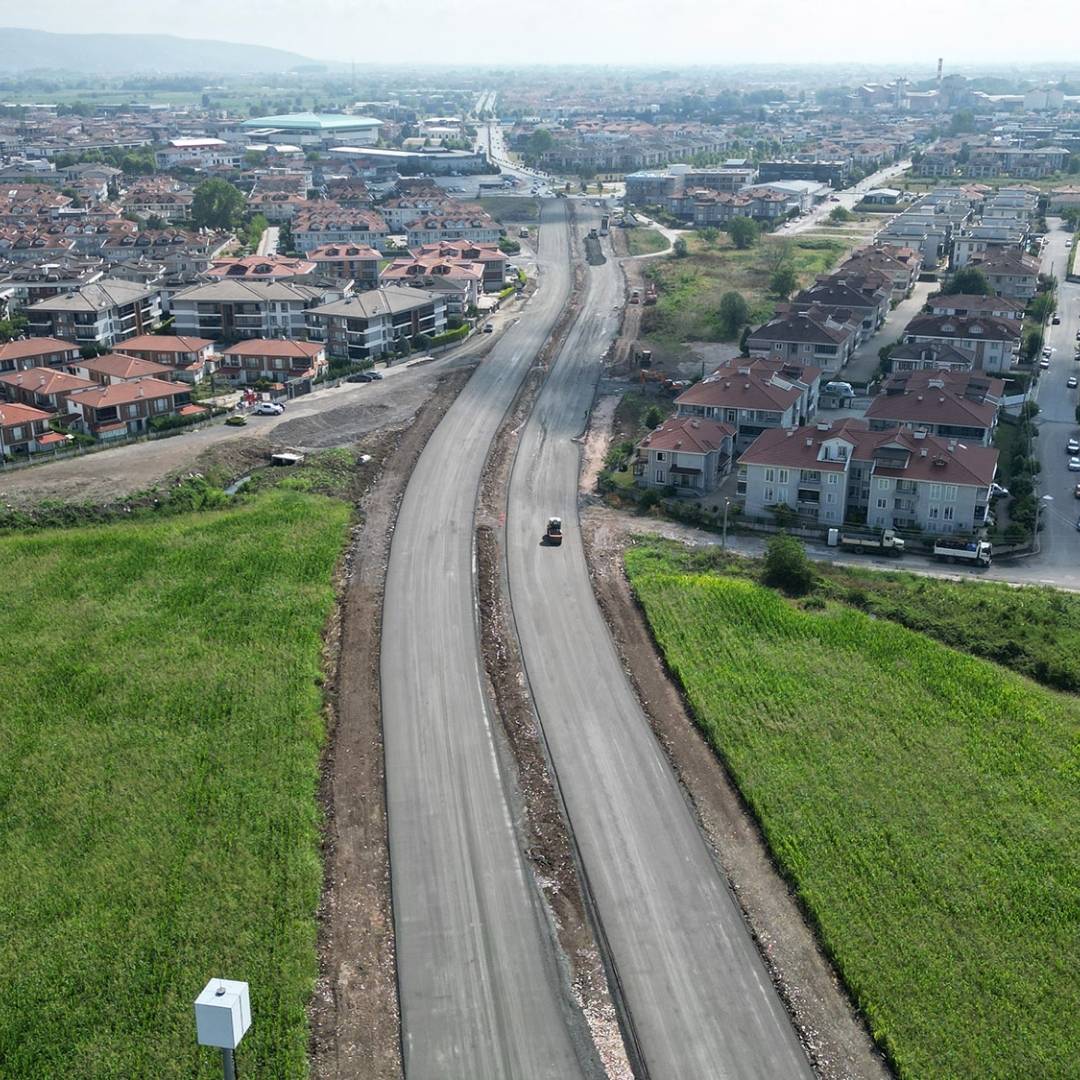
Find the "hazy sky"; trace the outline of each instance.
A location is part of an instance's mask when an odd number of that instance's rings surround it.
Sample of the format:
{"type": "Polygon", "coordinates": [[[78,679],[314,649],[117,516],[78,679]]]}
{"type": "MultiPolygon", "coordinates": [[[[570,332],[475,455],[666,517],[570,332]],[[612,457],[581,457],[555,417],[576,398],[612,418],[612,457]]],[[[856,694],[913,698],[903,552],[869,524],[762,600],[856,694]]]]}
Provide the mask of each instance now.
{"type": "Polygon", "coordinates": [[[725,65],[738,62],[926,63],[940,55],[953,64],[1053,61],[1080,61],[1080,0],[1045,0],[1028,4],[1010,0],[906,0],[889,4],[860,0],[767,0],[734,3],[712,0],[508,0],[498,3],[463,3],[459,0],[132,0],[0,0],[0,24],[72,32],[157,32],[273,46],[328,60],[510,65],[514,63],[688,63],[725,65]]]}

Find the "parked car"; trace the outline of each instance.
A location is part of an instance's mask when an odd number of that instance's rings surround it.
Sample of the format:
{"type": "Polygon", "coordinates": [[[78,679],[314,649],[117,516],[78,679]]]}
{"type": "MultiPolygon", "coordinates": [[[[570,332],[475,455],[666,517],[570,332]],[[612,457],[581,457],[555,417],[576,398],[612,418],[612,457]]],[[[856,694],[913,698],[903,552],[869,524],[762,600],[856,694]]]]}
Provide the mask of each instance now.
{"type": "Polygon", "coordinates": [[[494,328],[492,324],[488,323],[484,325],[482,332],[486,334],[493,333],[494,328]]]}
{"type": "Polygon", "coordinates": [[[1074,497],[1080,500],[1080,482],[1075,486],[1074,493],[1074,497]]]}
{"type": "Polygon", "coordinates": [[[367,383],[373,381],[373,376],[371,372],[367,371],[362,371],[348,375],[345,380],[348,383],[367,383]]]}
{"type": "Polygon", "coordinates": [[[248,421],[246,416],[242,414],[236,414],[229,416],[225,421],[226,426],[242,426],[246,425],[248,421]]]}
{"type": "Polygon", "coordinates": [[[1001,484],[995,482],[991,484],[990,491],[991,498],[1002,497],[1007,497],[1009,494],[1009,490],[1001,484]]]}
{"type": "Polygon", "coordinates": [[[1040,369],[1044,370],[1049,369],[1050,365],[1050,360],[1044,357],[1039,361],[1039,365],[1040,369]]]}
{"type": "Polygon", "coordinates": [[[1042,348],[1042,356],[1049,359],[1053,353],[1053,348],[1047,345],[1042,348]]]}
{"type": "Polygon", "coordinates": [[[1080,441],[1076,438],[1072,438],[1068,440],[1066,447],[1066,452],[1071,455],[1080,454],[1080,441]]]}
{"type": "Polygon", "coordinates": [[[1051,319],[1052,325],[1058,325],[1061,323],[1061,319],[1058,314],[1054,314],[1051,319]]]}
{"type": "Polygon", "coordinates": [[[286,408],[279,402],[261,401],[255,405],[252,410],[252,414],[257,415],[282,415],[286,408]]]}
{"type": "Polygon", "coordinates": [[[1077,388],[1078,384],[1078,380],[1076,376],[1070,376],[1067,381],[1067,388],[1077,388]]]}
{"type": "Polygon", "coordinates": [[[1080,457],[1074,457],[1069,458],[1068,465],[1068,471],[1080,472],[1080,457]]]}

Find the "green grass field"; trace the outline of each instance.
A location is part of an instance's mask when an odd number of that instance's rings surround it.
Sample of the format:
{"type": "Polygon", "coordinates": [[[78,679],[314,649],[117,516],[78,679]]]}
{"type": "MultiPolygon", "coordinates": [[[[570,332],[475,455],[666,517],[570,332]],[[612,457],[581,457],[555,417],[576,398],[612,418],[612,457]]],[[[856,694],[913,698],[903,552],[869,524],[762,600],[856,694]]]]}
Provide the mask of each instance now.
{"type": "Polygon", "coordinates": [[[220,1077],[220,1057],[195,1046],[192,1001],[211,975],[250,981],[254,1022],[238,1054],[238,1070],[249,1077],[307,1076],[306,1003],[316,978],[315,917],[321,886],[316,785],[322,735],[321,635],[333,602],[332,573],[346,538],[349,506],[324,497],[281,489],[217,512],[0,537],[0,557],[9,570],[0,586],[0,623],[5,655],[0,724],[0,1074],[15,1077],[220,1077]]]}
{"type": "Polygon", "coordinates": [[[818,925],[822,939],[873,1031],[903,1078],[1062,1078],[1076,1076],[1080,983],[1076,978],[1080,894],[1080,703],[901,627],[831,601],[819,609],[803,609],[749,580],[688,572],[669,548],[648,542],[626,552],[627,570],[670,667],[681,680],[701,728],[728,766],[765,832],[772,852],[818,925]]]}
{"type": "Polygon", "coordinates": [[[625,230],[629,254],[633,256],[651,254],[662,251],[668,248],[668,240],[657,229],[640,227],[625,230]]]}
{"type": "Polygon", "coordinates": [[[696,235],[687,236],[689,254],[683,259],[657,259],[646,272],[657,282],[660,296],[657,305],[645,313],[643,325],[649,339],[669,346],[683,341],[724,340],[717,313],[721,296],[728,291],[740,292],[750,306],[752,321],[756,324],[771,318],[777,301],[767,293],[770,279],[780,255],[796,271],[801,284],[809,283],[815,275],[831,268],[850,246],[838,237],[781,236],[764,235],[752,247],[742,250],[735,248],[726,234],[711,243],[696,235]]]}

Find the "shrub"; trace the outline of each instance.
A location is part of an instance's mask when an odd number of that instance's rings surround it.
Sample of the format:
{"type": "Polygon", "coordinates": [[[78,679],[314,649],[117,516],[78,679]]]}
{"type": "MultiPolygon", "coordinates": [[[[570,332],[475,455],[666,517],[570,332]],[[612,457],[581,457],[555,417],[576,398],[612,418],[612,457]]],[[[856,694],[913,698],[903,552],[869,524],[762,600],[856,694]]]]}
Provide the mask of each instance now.
{"type": "Polygon", "coordinates": [[[647,511],[658,505],[661,502],[659,493],[653,489],[646,489],[642,494],[638,502],[639,509],[643,512],[647,511]]]}
{"type": "Polygon", "coordinates": [[[785,533],[781,533],[771,538],[767,546],[764,562],[764,578],[765,583],[781,589],[793,596],[805,595],[813,586],[815,578],[814,571],[803,546],[798,540],[785,533]]]}
{"type": "Polygon", "coordinates": [[[654,429],[662,424],[664,419],[664,414],[657,406],[653,405],[645,412],[643,420],[644,426],[650,430],[654,429]]]}

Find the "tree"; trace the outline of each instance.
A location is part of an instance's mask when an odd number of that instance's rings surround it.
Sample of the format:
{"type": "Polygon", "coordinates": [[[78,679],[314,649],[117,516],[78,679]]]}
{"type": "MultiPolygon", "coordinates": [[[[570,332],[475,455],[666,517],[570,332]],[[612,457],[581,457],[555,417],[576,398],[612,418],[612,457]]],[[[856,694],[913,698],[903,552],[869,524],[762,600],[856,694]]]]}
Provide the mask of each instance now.
{"type": "Polygon", "coordinates": [[[1037,330],[1029,330],[1024,341],[1024,355],[1026,360],[1033,361],[1039,356],[1043,345],[1043,335],[1037,330]]]}
{"type": "Polygon", "coordinates": [[[751,328],[748,323],[744,328],[739,341],[740,352],[743,357],[749,357],[749,340],[751,332],[751,328]]]}
{"type": "Polygon", "coordinates": [[[674,241],[673,250],[675,257],[680,258],[684,258],[689,254],[687,242],[684,237],[679,237],[674,241]]]}
{"type": "Polygon", "coordinates": [[[747,302],[738,292],[730,291],[722,295],[719,302],[718,319],[722,336],[729,340],[737,336],[741,327],[749,322],[750,314],[747,302]]]}
{"type": "Polygon", "coordinates": [[[19,314],[14,314],[5,319],[0,319],[0,342],[5,342],[13,340],[24,331],[28,323],[26,316],[19,314]]]}
{"type": "Polygon", "coordinates": [[[219,179],[212,179],[203,182],[195,189],[192,204],[192,218],[197,227],[203,227],[219,229],[231,229],[237,224],[244,210],[245,202],[243,193],[229,182],[219,179]]]}
{"type": "Polygon", "coordinates": [[[835,224],[841,224],[849,222],[853,220],[855,216],[853,213],[843,206],[838,206],[831,210],[828,216],[830,223],[835,224]]]}
{"type": "Polygon", "coordinates": [[[812,566],[801,543],[795,538],[785,533],[779,533],[769,540],[766,550],[763,580],[767,584],[781,589],[791,595],[798,596],[804,595],[813,587],[815,576],[812,566]]]}
{"type": "Polygon", "coordinates": [[[716,243],[719,236],[719,230],[713,226],[706,226],[699,231],[699,235],[703,242],[711,246],[716,243]]]}
{"type": "Polygon", "coordinates": [[[967,295],[992,296],[996,293],[985,273],[976,267],[969,266],[958,270],[946,280],[940,291],[946,295],[962,294],[967,295]]]}
{"type": "Polygon", "coordinates": [[[526,144],[526,156],[533,160],[537,160],[554,146],[554,139],[550,132],[543,128],[536,128],[528,137],[526,144]]]}
{"type": "Polygon", "coordinates": [[[757,241],[759,230],[757,224],[750,218],[740,216],[732,219],[728,226],[729,233],[736,247],[741,250],[751,247],[757,241]]]}
{"type": "Polygon", "coordinates": [[[972,132],[975,130],[975,119],[973,111],[969,109],[961,109],[956,111],[951,118],[949,132],[953,135],[972,132]]]}
{"type": "Polygon", "coordinates": [[[646,428],[653,430],[662,424],[664,417],[662,410],[658,407],[654,405],[648,409],[644,415],[643,421],[646,428]]]}
{"type": "Polygon", "coordinates": [[[1056,308],[1055,294],[1049,291],[1038,294],[1030,303],[1028,307],[1028,314],[1036,323],[1043,324],[1056,308]]]}
{"type": "Polygon", "coordinates": [[[784,266],[777,269],[772,275],[770,281],[770,290],[781,299],[786,299],[795,289],[798,283],[797,276],[793,268],[789,266],[784,266]]]}

